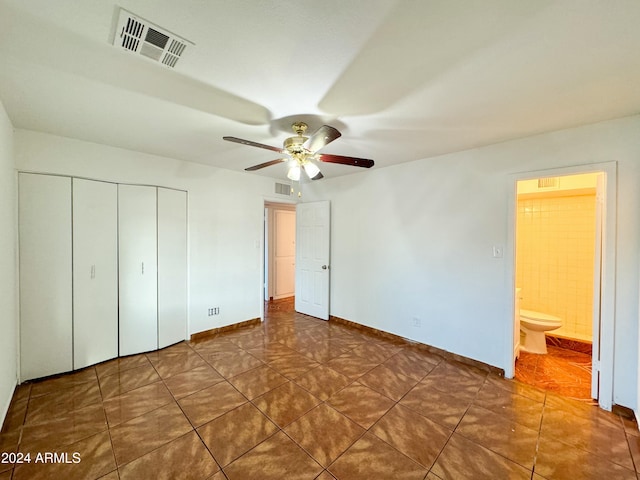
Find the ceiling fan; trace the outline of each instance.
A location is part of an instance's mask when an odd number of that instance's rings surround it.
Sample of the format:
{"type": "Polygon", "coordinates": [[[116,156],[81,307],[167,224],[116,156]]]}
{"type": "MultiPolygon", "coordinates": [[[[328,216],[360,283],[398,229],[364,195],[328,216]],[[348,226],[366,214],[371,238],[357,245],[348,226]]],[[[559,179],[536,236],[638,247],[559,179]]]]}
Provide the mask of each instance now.
{"type": "Polygon", "coordinates": [[[245,171],[253,171],[284,162],[290,162],[287,177],[293,181],[299,181],[302,170],[312,181],[324,178],[316,162],[335,163],[360,167],[369,168],[374,165],[374,160],[338,155],[317,153],[321,149],[342,135],[338,130],[328,125],[323,125],[309,137],[303,136],[309,126],[303,122],[293,123],[292,128],[296,135],[285,140],[281,148],[229,136],[222,137],[224,140],[270,150],[287,155],[287,157],[273,160],[246,168],[245,171]]]}

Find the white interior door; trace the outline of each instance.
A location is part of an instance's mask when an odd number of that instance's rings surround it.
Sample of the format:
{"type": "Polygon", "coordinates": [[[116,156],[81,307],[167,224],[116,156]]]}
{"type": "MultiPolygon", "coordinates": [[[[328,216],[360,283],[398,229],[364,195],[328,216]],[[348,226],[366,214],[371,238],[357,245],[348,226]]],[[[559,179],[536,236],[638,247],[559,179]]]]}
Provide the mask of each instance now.
{"type": "Polygon", "coordinates": [[[162,188],[158,188],[158,319],[158,348],[163,348],[186,339],[187,335],[187,192],[162,188]]]}
{"type": "Polygon", "coordinates": [[[296,206],[296,232],[295,307],[296,311],[326,320],[329,320],[329,296],[330,276],[329,272],[330,226],[330,204],[328,200],[319,202],[301,203],[296,206]]]}
{"type": "Polygon", "coordinates": [[[157,306],[157,232],[156,209],[156,187],[125,185],[118,185],[119,261],[119,355],[124,356],[158,349],[157,306]]]}
{"type": "Polygon", "coordinates": [[[80,369],[118,356],[118,212],[117,184],[73,178],[73,359],[74,369],[80,369]]]}
{"type": "Polygon", "coordinates": [[[601,307],[602,295],[602,264],[603,242],[603,219],[605,195],[605,173],[600,173],[597,178],[596,195],[596,229],[594,264],[593,312],[592,316],[593,320],[592,329],[592,370],[591,397],[595,399],[599,399],[600,372],[601,368],[600,355],[601,321],[602,311],[601,307]]]}
{"type": "Polygon", "coordinates": [[[72,356],[72,250],[71,178],[66,177],[20,173],[19,178],[20,310],[20,331],[21,381],[69,371],[73,369],[72,356]]]}

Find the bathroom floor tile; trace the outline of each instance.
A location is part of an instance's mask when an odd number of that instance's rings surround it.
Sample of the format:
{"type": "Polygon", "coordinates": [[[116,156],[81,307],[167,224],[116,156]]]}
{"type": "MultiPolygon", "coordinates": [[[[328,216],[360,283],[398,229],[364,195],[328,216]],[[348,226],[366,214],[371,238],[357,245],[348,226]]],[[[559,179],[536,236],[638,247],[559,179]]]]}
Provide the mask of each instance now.
{"type": "Polygon", "coordinates": [[[516,364],[515,373],[515,379],[544,390],[575,399],[585,401],[591,401],[591,388],[592,360],[591,355],[548,345],[548,353],[543,355],[521,352],[516,364]]]}

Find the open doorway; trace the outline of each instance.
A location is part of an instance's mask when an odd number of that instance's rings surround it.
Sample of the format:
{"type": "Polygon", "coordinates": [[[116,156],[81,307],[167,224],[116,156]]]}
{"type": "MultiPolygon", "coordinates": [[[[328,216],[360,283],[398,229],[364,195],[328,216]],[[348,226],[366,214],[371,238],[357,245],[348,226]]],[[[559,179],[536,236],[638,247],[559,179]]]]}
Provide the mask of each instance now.
{"type": "MultiPolygon", "coordinates": [[[[513,282],[511,292],[513,296],[514,321],[510,322],[513,327],[513,343],[508,354],[511,359],[505,370],[505,376],[510,378],[514,376],[520,340],[520,327],[519,302],[531,294],[531,284],[524,288],[517,283],[525,281],[516,268],[517,218],[518,201],[517,188],[520,181],[531,180],[542,187],[551,188],[554,182],[551,178],[562,178],[575,175],[591,173],[596,174],[597,184],[595,188],[595,219],[590,227],[594,237],[591,241],[593,253],[588,256],[582,255],[581,259],[582,265],[592,264],[591,273],[587,275],[587,280],[591,285],[591,299],[588,291],[580,293],[587,306],[582,307],[583,316],[591,317],[592,352],[591,399],[597,399],[599,405],[606,410],[611,410],[613,402],[614,317],[615,308],[615,264],[616,258],[615,239],[616,235],[617,165],[615,161],[597,164],[585,165],[519,173],[512,176],[513,186],[510,208],[511,209],[508,247],[511,251],[508,257],[512,259],[509,268],[513,275],[513,282]]],[[[554,258],[555,275],[559,276],[555,285],[571,285],[572,289],[577,289],[577,283],[567,277],[562,278],[558,271],[558,260],[549,252],[547,256],[554,258]]],[[[546,321],[552,321],[556,318],[571,317],[567,313],[544,311],[552,308],[541,303],[538,311],[549,314],[550,319],[534,314],[533,318],[541,317],[546,321]]],[[[573,336],[573,333],[566,335],[570,328],[561,329],[555,328],[562,333],[556,337],[573,336]]],[[[583,333],[588,333],[588,326],[583,322],[581,327],[574,328],[574,332],[581,329],[583,333]]],[[[538,264],[538,284],[549,282],[539,278],[541,268],[538,264]]],[[[550,252],[554,250],[548,243],[545,248],[550,252]]],[[[550,215],[550,211],[543,213],[538,209],[541,216],[550,215]]],[[[574,225],[571,232],[572,237],[578,227],[574,225]]],[[[543,330],[543,344],[547,333],[543,330]]],[[[586,334],[579,340],[589,339],[586,334]]],[[[538,262],[533,261],[534,269],[538,262]]]]}
{"type": "Polygon", "coordinates": [[[296,209],[294,204],[265,202],[264,249],[264,300],[270,302],[293,301],[295,295],[296,229],[296,209]]]}
{"type": "Polygon", "coordinates": [[[600,282],[600,240],[601,211],[597,206],[599,178],[603,173],[579,174],[517,181],[516,238],[516,296],[518,333],[515,372],[516,379],[559,395],[583,401],[592,401],[593,340],[597,341],[600,324],[599,313],[600,293],[595,291],[600,282]]]}

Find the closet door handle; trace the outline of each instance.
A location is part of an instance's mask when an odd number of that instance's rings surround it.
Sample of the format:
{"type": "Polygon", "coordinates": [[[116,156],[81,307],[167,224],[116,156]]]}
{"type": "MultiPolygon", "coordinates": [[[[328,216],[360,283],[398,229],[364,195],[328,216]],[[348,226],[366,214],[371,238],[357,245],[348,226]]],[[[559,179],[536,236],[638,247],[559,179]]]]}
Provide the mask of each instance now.
{"type": "Polygon", "coordinates": [[[95,275],[96,271],[95,265],[91,265],[91,269],[90,276],[91,279],[95,279],[95,275]]]}
{"type": "Polygon", "coordinates": [[[141,274],[144,275],[144,262],[142,262],[141,265],[141,274]]]}

